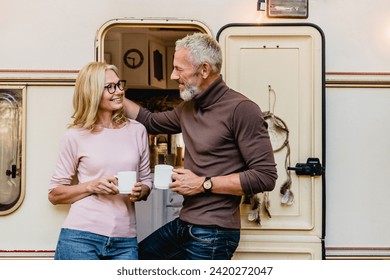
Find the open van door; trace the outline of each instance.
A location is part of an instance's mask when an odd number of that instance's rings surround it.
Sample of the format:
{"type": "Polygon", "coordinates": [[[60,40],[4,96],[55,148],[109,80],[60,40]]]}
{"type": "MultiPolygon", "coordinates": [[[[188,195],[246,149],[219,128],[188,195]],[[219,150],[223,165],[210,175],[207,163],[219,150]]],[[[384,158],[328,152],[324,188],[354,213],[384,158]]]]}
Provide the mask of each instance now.
{"type": "Polygon", "coordinates": [[[324,259],[325,189],[325,178],[323,173],[325,164],[325,111],[324,60],[324,36],[319,28],[310,24],[268,24],[260,25],[228,24],[218,32],[217,38],[223,48],[224,62],[222,73],[227,84],[259,104],[265,115],[276,160],[279,177],[274,191],[244,199],[241,208],[242,235],[240,244],[235,255],[236,259],[324,259]]]}

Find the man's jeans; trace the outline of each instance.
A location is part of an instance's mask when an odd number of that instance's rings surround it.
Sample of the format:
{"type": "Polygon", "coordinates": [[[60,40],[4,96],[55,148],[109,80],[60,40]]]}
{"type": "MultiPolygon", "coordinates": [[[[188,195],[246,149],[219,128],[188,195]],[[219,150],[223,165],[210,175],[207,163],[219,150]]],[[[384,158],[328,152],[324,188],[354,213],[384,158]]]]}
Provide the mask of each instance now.
{"type": "Polygon", "coordinates": [[[97,260],[101,259],[112,260],[133,260],[138,259],[138,253],[137,238],[126,238],[108,237],[84,231],[62,228],[60,234],[54,258],[57,260],[97,260]]]}
{"type": "Polygon", "coordinates": [[[144,260],[173,259],[202,260],[230,260],[238,245],[240,237],[240,230],[236,229],[227,229],[218,227],[200,226],[195,225],[184,222],[178,218],[163,226],[150,235],[139,243],[139,259],[144,260]]]}

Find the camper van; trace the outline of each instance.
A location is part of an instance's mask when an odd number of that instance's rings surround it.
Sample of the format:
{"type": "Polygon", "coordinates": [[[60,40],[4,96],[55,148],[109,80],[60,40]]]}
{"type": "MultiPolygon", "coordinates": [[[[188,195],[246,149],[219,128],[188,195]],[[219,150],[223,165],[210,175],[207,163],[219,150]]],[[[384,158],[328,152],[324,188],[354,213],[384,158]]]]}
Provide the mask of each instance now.
{"type": "MultiPolygon", "coordinates": [[[[116,65],[126,82],[126,97],[156,111],[169,109],[179,102],[177,82],[170,80],[175,41],[194,32],[206,33],[218,39],[223,51],[222,75],[228,86],[247,96],[259,105],[266,119],[278,169],[278,177],[274,191],[241,198],[241,240],[233,258],[239,260],[284,260],[383,259],[390,258],[390,222],[387,217],[390,210],[390,114],[390,1],[320,0],[195,0],[55,1],[0,0],[0,38],[0,259],[52,259],[61,227],[70,205],[52,205],[47,198],[49,182],[56,162],[60,142],[71,120],[73,91],[77,74],[81,67],[91,61],[103,61],[116,65]]],[[[167,190],[154,189],[147,201],[136,203],[138,240],[142,239],[168,221],[178,216],[183,198],[167,190]]],[[[150,135],[151,146],[156,143],[159,163],[174,159],[173,165],[185,166],[185,146],[179,135],[150,135]]]]}

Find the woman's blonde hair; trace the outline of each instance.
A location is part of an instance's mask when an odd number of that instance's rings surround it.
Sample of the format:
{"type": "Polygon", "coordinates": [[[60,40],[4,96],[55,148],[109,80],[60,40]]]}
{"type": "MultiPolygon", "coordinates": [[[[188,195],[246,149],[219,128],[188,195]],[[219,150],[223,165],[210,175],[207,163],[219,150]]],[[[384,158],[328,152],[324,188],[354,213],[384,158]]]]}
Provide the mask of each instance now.
{"type": "MultiPolygon", "coordinates": [[[[119,78],[117,66],[107,64],[102,62],[91,62],[84,66],[80,71],[77,77],[74,92],[73,101],[74,113],[72,114],[73,122],[69,127],[81,127],[93,131],[96,127],[98,121],[97,114],[100,102],[104,91],[106,70],[113,70],[119,78]]],[[[114,125],[119,125],[125,122],[126,118],[124,112],[124,108],[113,112],[112,118],[114,125]]]]}

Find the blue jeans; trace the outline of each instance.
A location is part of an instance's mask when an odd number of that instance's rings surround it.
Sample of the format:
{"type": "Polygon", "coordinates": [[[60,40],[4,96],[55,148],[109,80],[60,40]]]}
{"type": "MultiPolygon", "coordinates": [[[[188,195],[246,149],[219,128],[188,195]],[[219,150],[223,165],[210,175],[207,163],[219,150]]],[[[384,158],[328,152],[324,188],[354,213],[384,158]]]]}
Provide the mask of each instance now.
{"type": "Polygon", "coordinates": [[[56,260],[134,260],[138,259],[138,251],[137,238],[125,238],[109,237],[84,231],[62,228],[60,234],[54,258],[56,260]]]}
{"type": "Polygon", "coordinates": [[[139,243],[139,256],[141,260],[175,259],[200,260],[230,260],[238,245],[240,237],[240,230],[236,229],[227,229],[218,227],[200,226],[195,225],[184,222],[177,218],[161,227],[139,243]]]}

